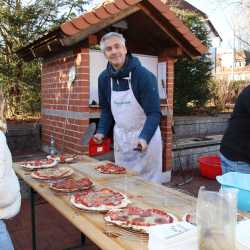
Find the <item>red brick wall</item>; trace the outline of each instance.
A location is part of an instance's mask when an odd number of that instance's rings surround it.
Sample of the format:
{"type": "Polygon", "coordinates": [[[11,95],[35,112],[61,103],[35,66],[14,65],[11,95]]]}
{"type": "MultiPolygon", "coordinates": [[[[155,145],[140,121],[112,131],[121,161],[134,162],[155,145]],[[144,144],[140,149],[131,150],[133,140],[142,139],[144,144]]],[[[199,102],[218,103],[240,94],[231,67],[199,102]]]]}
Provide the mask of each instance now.
{"type": "MultiPolygon", "coordinates": [[[[89,49],[82,49],[69,53],[65,53],[44,62],[42,68],[42,85],[41,89],[42,97],[42,110],[51,111],[66,111],[69,91],[67,87],[68,71],[71,66],[75,64],[77,69],[77,74],[71,90],[69,102],[69,111],[82,112],[88,112],[89,110],[88,106],[89,94],[89,49]]],[[[84,119],[68,119],[65,130],[64,143],[64,148],[66,152],[78,153],[84,150],[81,144],[81,138],[89,123],[89,118],[84,119]]],[[[54,136],[56,141],[56,146],[61,151],[65,122],[65,118],[52,115],[42,111],[42,144],[49,145],[50,134],[54,136]]]]}
{"type": "MultiPolygon", "coordinates": [[[[173,161],[172,152],[172,137],[173,139],[171,125],[172,127],[172,117],[169,117],[163,116],[160,123],[161,131],[163,139],[163,171],[169,170],[172,169],[172,159],[173,161]]],[[[169,110],[169,111],[173,111],[173,100],[174,80],[174,63],[175,59],[171,58],[163,58],[165,59],[160,59],[161,62],[165,61],[167,64],[167,96],[168,100],[167,102],[169,110]]]]}

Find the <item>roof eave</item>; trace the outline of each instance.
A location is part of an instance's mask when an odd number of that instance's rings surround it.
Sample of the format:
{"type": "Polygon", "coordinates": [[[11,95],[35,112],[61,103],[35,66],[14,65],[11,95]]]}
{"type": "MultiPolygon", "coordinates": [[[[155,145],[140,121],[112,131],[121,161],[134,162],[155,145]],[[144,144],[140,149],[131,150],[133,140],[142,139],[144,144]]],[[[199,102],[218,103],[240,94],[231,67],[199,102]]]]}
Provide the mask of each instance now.
{"type": "MultiPolygon", "coordinates": [[[[170,30],[169,35],[173,40],[183,51],[187,56],[193,58],[202,55],[208,51],[207,47],[203,45],[199,39],[182,23],[166,5],[159,1],[155,0],[126,0],[126,6],[115,14],[110,13],[105,17],[99,17],[104,13],[97,12],[105,9],[107,14],[108,6],[101,6],[100,8],[84,14],[59,26],[54,30],[46,35],[23,48],[19,49],[16,53],[21,57],[28,61],[41,56],[41,57],[46,56],[53,52],[50,47],[50,44],[53,43],[56,52],[64,48],[73,46],[86,39],[90,35],[95,33],[115,23],[140,10],[145,11],[154,18],[156,22],[162,26],[165,31],[170,30]],[[158,15],[161,20],[165,20],[164,23],[169,25],[169,29],[164,26],[159,19],[154,17],[158,15]],[[102,21],[96,22],[97,15],[102,21]],[[151,11],[146,10],[150,7],[151,11]]],[[[109,6],[109,10],[116,11],[114,3],[109,6]]]]}
{"type": "Polygon", "coordinates": [[[18,56],[22,58],[26,61],[30,61],[36,58],[42,57],[38,51],[46,47],[48,52],[48,54],[54,52],[54,50],[53,48],[62,46],[60,39],[62,33],[60,27],[57,28],[57,29],[50,32],[44,36],[36,40],[29,44],[28,44],[24,47],[20,48],[15,52],[18,56]]]}

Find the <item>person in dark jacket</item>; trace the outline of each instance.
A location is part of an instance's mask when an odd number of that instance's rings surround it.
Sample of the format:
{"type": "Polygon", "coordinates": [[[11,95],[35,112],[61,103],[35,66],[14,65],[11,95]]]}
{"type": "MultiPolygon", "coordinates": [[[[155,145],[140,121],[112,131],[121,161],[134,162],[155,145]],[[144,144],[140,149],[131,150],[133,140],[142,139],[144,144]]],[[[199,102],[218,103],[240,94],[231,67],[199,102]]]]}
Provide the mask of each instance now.
{"type": "Polygon", "coordinates": [[[121,34],[114,32],[110,32],[102,37],[100,44],[102,50],[108,61],[107,68],[100,74],[98,82],[99,99],[101,110],[101,116],[94,139],[98,143],[102,143],[103,139],[114,125],[114,152],[116,164],[124,166],[130,169],[139,172],[144,179],[156,182],[161,182],[162,162],[162,143],[159,125],[161,114],[159,97],[156,77],[152,73],[142,66],[138,59],[127,52],[124,38],[121,34]]]}
{"type": "Polygon", "coordinates": [[[227,128],[223,137],[220,150],[221,154],[222,170],[223,174],[230,172],[236,172],[234,171],[250,174],[250,84],[242,91],[236,101],[235,107],[231,117],[227,128]]]}

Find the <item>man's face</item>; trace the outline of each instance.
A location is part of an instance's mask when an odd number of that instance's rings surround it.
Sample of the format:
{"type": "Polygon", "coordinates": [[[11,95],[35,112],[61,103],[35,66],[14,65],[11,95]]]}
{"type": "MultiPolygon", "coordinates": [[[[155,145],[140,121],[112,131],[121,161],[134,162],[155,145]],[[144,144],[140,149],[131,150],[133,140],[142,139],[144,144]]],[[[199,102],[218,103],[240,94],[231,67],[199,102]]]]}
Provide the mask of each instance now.
{"type": "Polygon", "coordinates": [[[104,54],[107,59],[112,65],[115,69],[119,69],[124,65],[126,57],[127,51],[126,47],[123,44],[119,38],[115,37],[111,37],[105,41],[106,49],[105,47],[104,54]]]}

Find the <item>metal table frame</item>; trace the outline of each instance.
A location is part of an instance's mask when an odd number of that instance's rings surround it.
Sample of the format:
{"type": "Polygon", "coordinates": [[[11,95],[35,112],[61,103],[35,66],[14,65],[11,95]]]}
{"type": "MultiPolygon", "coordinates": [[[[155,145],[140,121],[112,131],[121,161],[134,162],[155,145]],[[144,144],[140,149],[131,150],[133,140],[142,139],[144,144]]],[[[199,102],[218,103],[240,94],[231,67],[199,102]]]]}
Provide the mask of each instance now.
{"type": "MultiPolygon", "coordinates": [[[[36,230],[36,213],[35,206],[36,206],[35,202],[36,194],[37,194],[35,190],[30,186],[30,202],[31,214],[31,218],[32,236],[32,250],[37,250],[37,246],[36,241],[37,243],[36,230]]],[[[86,238],[86,237],[81,231],[80,235],[81,237],[81,241],[79,245],[74,246],[65,248],[64,250],[71,250],[76,249],[81,247],[85,244],[86,238]]]]}

